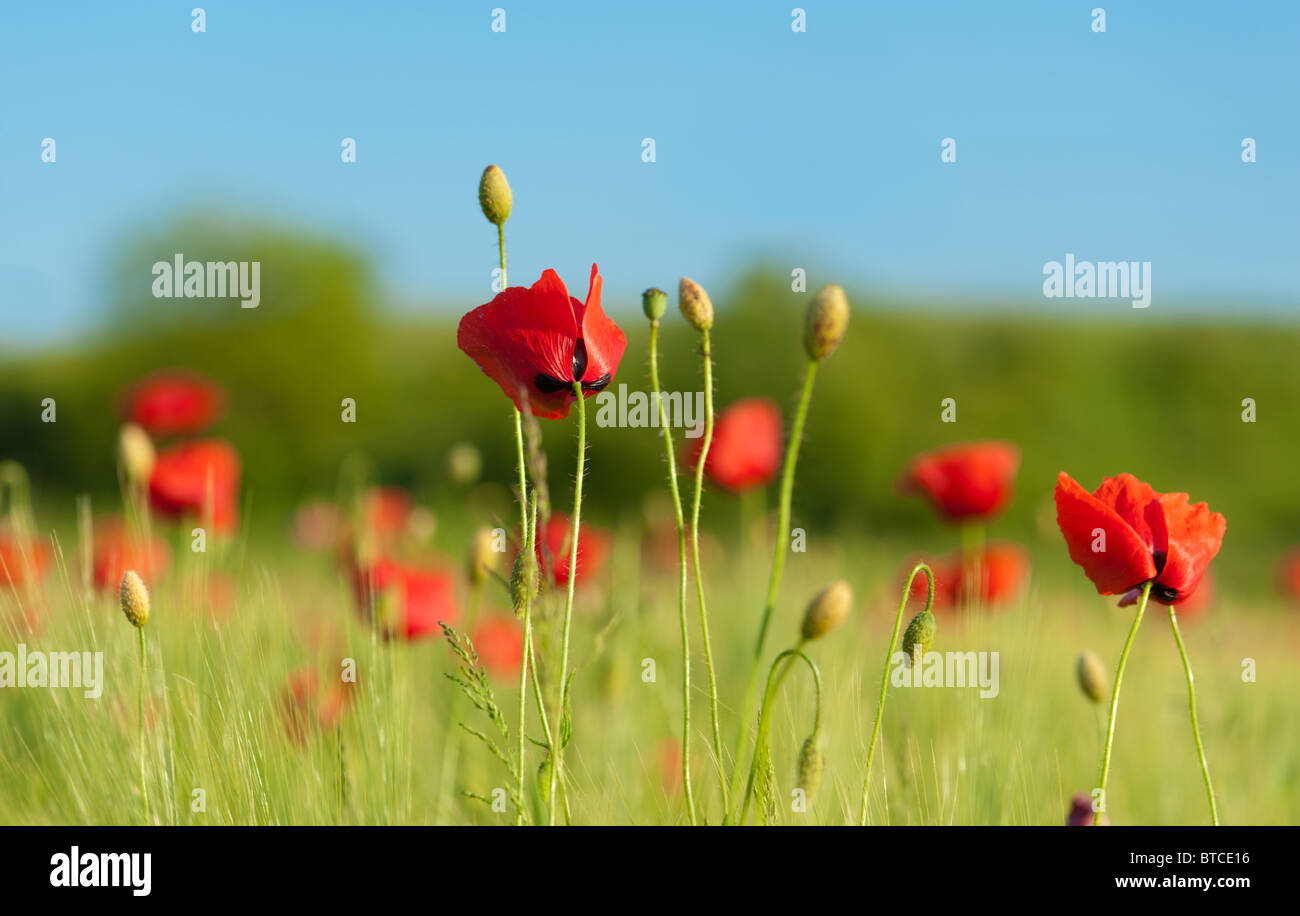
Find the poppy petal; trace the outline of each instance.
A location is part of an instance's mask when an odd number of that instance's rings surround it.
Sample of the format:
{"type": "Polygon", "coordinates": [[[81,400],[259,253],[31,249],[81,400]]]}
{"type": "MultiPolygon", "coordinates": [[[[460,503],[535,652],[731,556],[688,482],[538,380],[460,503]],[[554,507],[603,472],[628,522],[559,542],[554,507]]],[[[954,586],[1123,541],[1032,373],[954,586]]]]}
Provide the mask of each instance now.
{"type": "Polygon", "coordinates": [[[1167,529],[1167,549],[1165,563],[1156,581],[1158,585],[1177,592],[1174,604],[1187,600],[1195,591],[1211,561],[1219,551],[1226,529],[1226,519],[1222,514],[1210,511],[1206,503],[1189,504],[1189,497],[1185,492],[1160,495],[1159,502],[1167,529]]]}
{"type": "MultiPolygon", "coordinates": [[[[1060,472],[1055,492],[1058,525],[1066,541],[1071,559],[1082,568],[1101,595],[1124,593],[1135,585],[1155,578],[1156,570],[1149,543],[1115,510],[1085,490],[1065,472],[1060,472]],[[1104,533],[1103,549],[1093,551],[1094,543],[1100,544],[1098,533],[1104,533]]],[[[1128,491],[1122,481],[1118,490],[1113,487],[1108,492],[1128,491]]]]}
{"type": "Polygon", "coordinates": [[[599,274],[597,265],[593,262],[587,299],[581,310],[582,338],[586,347],[587,365],[580,381],[587,383],[613,377],[626,348],[627,343],[625,334],[603,311],[601,304],[602,279],[599,274]]]}

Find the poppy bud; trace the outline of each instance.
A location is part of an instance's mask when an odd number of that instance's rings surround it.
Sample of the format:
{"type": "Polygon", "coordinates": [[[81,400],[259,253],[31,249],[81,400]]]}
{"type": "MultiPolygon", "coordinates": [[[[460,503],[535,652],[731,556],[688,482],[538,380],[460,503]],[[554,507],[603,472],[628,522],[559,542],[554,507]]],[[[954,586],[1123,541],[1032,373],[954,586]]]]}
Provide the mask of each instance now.
{"type": "Polygon", "coordinates": [[[120,601],[123,612],[130,623],[137,628],[141,628],[147,623],[150,613],[150,601],[148,591],[141,577],[133,570],[127,570],[123,576],[120,588],[120,601]]]}
{"type": "Polygon", "coordinates": [[[660,320],[666,312],[667,304],[667,294],[656,288],[649,288],[643,292],[643,310],[647,318],[654,322],[660,320]]]}
{"type": "Polygon", "coordinates": [[[538,567],[536,558],[522,551],[516,558],[512,571],[509,585],[512,604],[516,617],[522,617],[527,602],[538,593],[539,585],[538,567]]]}
{"type": "Polygon", "coordinates": [[[825,760],[819,737],[809,737],[802,746],[799,759],[798,769],[797,786],[804,790],[806,800],[811,801],[815,796],[819,787],[824,769],[825,760]]]}
{"type": "Polygon", "coordinates": [[[693,280],[683,277],[679,285],[679,307],[682,314],[695,329],[702,332],[712,328],[714,319],[713,307],[707,292],[693,280]]]}
{"type": "Polygon", "coordinates": [[[936,631],[936,622],[932,613],[928,610],[923,610],[912,619],[905,631],[903,639],[903,650],[916,664],[933,642],[936,631]]]}
{"type": "Polygon", "coordinates": [[[1094,653],[1086,650],[1079,655],[1077,662],[1077,676],[1080,687],[1086,696],[1094,703],[1099,703],[1103,701],[1106,691],[1106,674],[1102,660],[1094,653]]]}
{"type": "Polygon", "coordinates": [[[472,584],[480,585],[487,579],[490,573],[496,569],[496,553],[493,549],[494,534],[490,528],[480,528],[475,534],[471,542],[468,563],[468,575],[472,584]]]}
{"type": "Polygon", "coordinates": [[[489,222],[501,226],[508,220],[512,207],[512,193],[503,171],[493,163],[485,169],[481,178],[479,188],[479,200],[482,211],[489,222]]]}
{"type": "Polygon", "coordinates": [[[147,483],[156,459],[155,449],[146,431],[136,423],[128,422],[121,427],[119,434],[119,454],[122,465],[128,479],[132,484],[141,485],[147,483]]]}
{"type": "Polygon", "coordinates": [[[818,292],[808,307],[806,318],[804,343],[807,356],[814,361],[821,361],[831,355],[839,345],[845,335],[849,319],[849,303],[842,287],[835,285],[827,285],[818,292]]]}
{"type": "Polygon", "coordinates": [[[852,609],[853,595],[851,587],[844,580],[839,580],[821,591],[812,601],[806,610],[801,629],[802,638],[806,641],[821,638],[840,624],[848,615],[852,609]]]}

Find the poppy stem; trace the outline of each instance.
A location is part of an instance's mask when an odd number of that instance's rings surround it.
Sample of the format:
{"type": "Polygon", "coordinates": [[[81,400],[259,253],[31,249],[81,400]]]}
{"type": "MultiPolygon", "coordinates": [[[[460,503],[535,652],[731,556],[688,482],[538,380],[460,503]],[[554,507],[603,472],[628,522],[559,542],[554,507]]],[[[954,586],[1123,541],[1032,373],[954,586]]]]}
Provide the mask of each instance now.
{"type": "MultiPolygon", "coordinates": [[[[691,529],[693,568],[696,585],[702,633],[702,639],[709,684],[715,762],[718,770],[724,816],[729,806],[727,783],[723,759],[717,686],[714,663],[711,648],[710,633],[700,557],[699,521],[705,464],[712,443],[714,428],[713,386],[709,331],[706,327],[701,333],[704,379],[705,425],[701,449],[696,467],[691,529]]],[[[665,437],[669,434],[664,423],[665,437]]],[[[661,413],[665,410],[661,401],[661,413]]]]}
{"type": "Polygon", "coordinates": [[[144,628],[141,624],[137,629],[139,635],[140,665],[140,679],[138,703],[138,733],[140,782],[144,814],[144,822],[147,826],[150,822],[145,760],[146,752],[144,715],[145,711],[145,695],[147,683],[147,664],[146,641],[144,628]]]}
{"type": "Polygon", "coordinates": [[[859,822],[859,826],[867,826],[870,777],[874,753],[880,733],[892,659],[896,650],[904,613],[911,593],[912,584],[918,572],[924,572],[927,578],[928,590],[925,610],[929,611],[933,604],[935,592],[935,584],[933,572],[926,563],[918,563],[911,572],[903,588],[902,596],[882,674],[879,703],[867,752],[859,822]]]}
{"type": "Polygon", "coordinates": [[[819,734],[821,719],[822,682],[820,671],[816,665],[802,650],[803,642],[794,648],[785,650],[778,654],[771,665],[760,711],[755,753],[751,764],[745,793],[737,823],[743,826],[752,796],[761,754],[759,748],[765,747],[769,740],[770,724],[770,706],[775,693],[793,666],[795,658],[801,658],[807,663],[813,675],[815,686],[815,718],[813,735],[819,734]],[[779,664],[786,659],[786,665],[779,664]]]}
{"type": "Polygon", "coordinates": [[[1219,827],[1219,820],[1216,799],[1211,780],[1208,764],[1200,735],[1196,705],[1196,697],[1193,674],[1178,625],[1174,605],[1169,605],[1169,615],[1172,629],[1183,664],[1188,687],[1190,719],[1203,777],[1207,792],[1213,825],[1219,827]]]}
{"type": "Polygon", "coordinates": [[[1102,760],[1099,786],[1100,794],[1099,804],[1094,803],[1093,827],[1099,825],[1101,816],[1106,807],[1106,785],[1108,776],[1122,680],[1130,651],[1145,611],[1154,580],[1150,580],[1144,585],[1133,623],[1125,643],[1118,663],[1102,760]]]}
{"type": "MultiPolygon", "coordinates": [[[[585,465],[586,429],[584,394],[580,382],[575,382],[573,387],[576,397],[578,417],[578,443],[567,589],[562,628],[561,646],[560,683],[559,729],[562,734],[565,712],[569,707],[569,690],[570,678],[568,672],[571,626],[577,565],[578,561],[582,494],[585,465]]],[[[553,826],[556,821],[558,794],[563,775],[563,746],[565,737],[560,733],[552,746],[553,762],[551,773],[549,822],[553,826]]]]}
{"type": "MultiPolygon", "coordinates": [[[[695,826],[697,822],[691,780],[690,750],[691,746],[691,716],[689,632],[686,607],[687,599],[687,566],[685,528],[675,457],[666,406],[659,396],[660,386],[658,370],[657,347],[660,322],[653,318],[650,323],[649,351],[652,398],[659,406],[659,424],[661,429],[668,469],[669,485],[675,515],[679,560],[679,592],[678,597],[682,652],[683,731],[681,760],[684,792],[690,825],[695,826]]],[[[698,580],[698,564],[695,572],[698,580]]]]}
{"type": "Polygon", "coordinates": [[[736,762],[732,778],[732,796],[737,795],[740,764],[750,731],[750,722],[757,697],[758,679],[767,634],[774,608],[788,548],[788,534],[795,469],[818,364],[817,360],[809,359],[806,364],[801,393],[783,463],[777,526],[774,541],[773,558],[766,600],[760,623],[740,718],[734,758],[736,762]]]}

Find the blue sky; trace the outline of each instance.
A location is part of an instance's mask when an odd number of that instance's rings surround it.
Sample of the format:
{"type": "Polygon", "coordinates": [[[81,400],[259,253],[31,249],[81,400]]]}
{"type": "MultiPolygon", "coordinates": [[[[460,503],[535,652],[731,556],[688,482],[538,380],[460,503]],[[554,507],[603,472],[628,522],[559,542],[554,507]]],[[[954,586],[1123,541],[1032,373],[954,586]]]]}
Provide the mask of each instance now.
{"type": "Polygon", "coordinates": [[[496,241],[474,204],[476,177],[488,161],[505,167],[517,200],[508,228],[512,283],[530,282],[549,265],[582,290],[590,261],[599,261],[616,315],[647,285],[671,286],[682,273],[720,290],[753,258],[810,270],[810,280],[952,303],[1021,303],[1048,313],[1099,306],[1041,298],[1042,264],[1071,252],[1083,260],[1151,260],[1155,309],[1211,306],[1231,311],[1291,312],[1300,296],[1294,244],[1300,201],[1300,3],[1276,2],[804,2],[807,32],[791,32],[793,0],[702,4],[688,2],[206,3],[207,33],[190,30],[190,3],[10,4],[0,14],[0,343],[33,344],[88,332],[103,306],[102,281],[122,239],[200,207],[303,225],[364,247],[393,297],[412,308],[483,301],[496,241]],[[340,163],[341,138],[357,139],[358,163],[340,163]],[[1090,9],[1105,6],[1107,33],[1092,32],[1090,9]],[[944,137],[957,140],[957,163],[939,162],[944,137]],[[1258,162],[1239,159],[1243,136],[1257,140],[1258,162]],[[44,137],[57,140],[57,163],[39,161],[44,137]],[[506,9],[506,33],[490,30],[493,6],[506,9]],[[640,159],[644,137],[655,138],[657,162],[640,159]]]}

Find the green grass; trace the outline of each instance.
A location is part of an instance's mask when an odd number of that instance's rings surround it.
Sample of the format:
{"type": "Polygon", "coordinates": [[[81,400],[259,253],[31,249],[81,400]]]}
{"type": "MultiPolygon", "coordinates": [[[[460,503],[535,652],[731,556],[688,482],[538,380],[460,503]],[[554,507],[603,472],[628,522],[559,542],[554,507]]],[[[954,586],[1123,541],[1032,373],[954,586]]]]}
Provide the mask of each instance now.
{"type": "MultiPolygon", "coordinates": [[[[411,645],[380,640],[358,622],[349,588],[329,557],[302,556],[272,527],[203,556],[177,551],[177,565],[156,591],[149,626],[151,724],[147,763],[154,820],[176,824],[512,823],[515,815],[463,796],[509,785],[505,768],[465,735],[454,776],[441,771],[453,697],[451,652],[439,638],[411,645]],[[357,659],[358,699],[337,733],[316,734],[301,748],[287,739],[279,703],[291,670],[310,664],[328,681],[345,657],[357,659]],[[230,616],[215,624],[187,597],[207,573],[207,564],[235,577],[235,602],[230,616]],[[190,810],[195,788],[205,790],[206,811],[190,810]]],[[[1074,658],[1088,647],[1113,666],[1132,617],[1103,598],[1065,561],[1062,542],[1045,532],[1029,544],[1037,564],[1023,601],[1000,611],[940,617],[936,649],[1000,652],[1000,694],[983,700],[975,689],[890,689],[873,776],[871,822],[893,824],[1055,824],[1063,822],[1070,796],[1095,785],[1099,755],[1099,719],[1074,682],[1074,658]]],[[[581,590],[575,614],[574,738],[566,757],[573,821],[579,823],[682,824],[683,800],[661,758],[664,744],[680,737],[680,654],[674,573],[648,569],[641,560],[641,517],[629,514],[615,528],[615,550],[600,585],[581,590]],[[646,658],[658,668],[653,684],[641,678],[646,658]]],[[[141,822],[136,750],[136,635],[109,594],[86,601],[73,563],[61,562],[46,579],[47,625],[38,636],[6,628],[0,649],[104,650],[106,686],[100,700],[84,700],[78,690],[0,690],[0,822],[8,824],[125,824],[141,822]]],[[[809,813],[790,811],[798,748],[812,726],[812,684],[802,668],[787,679],[774,709],[773,752],[778,782],[777,823],[854,824],[882,664],[897,605],[899,563],[918,547],[944,545],[950,534],[936,529],[924,544],[818,531],[807,553],[790,555],[771,636],[769,657],[794,641],[804,605],[825,583],[842,576],[856,589],[856,609],[846,625],[808,648],[825,675],[826,776],[809,813]]],[[[1223,588],[1207,617],[1183,626],[1198,684],[1202,728],[1225,824],[1295,823],[1300,817],[1300,735],[1292,726],[1299,682],[1300,614],[1260,595],[1238,597],[1223,588]],[[1244,658],[1257,662],[1258,682],[1242,681],[1244,658]]],[[[1109,816],[1115,824],[1202,824],[1209,818],[1186,710],[1186,687],[1164,609],[1153,605],[1139,635],[1126,676],[1110,782],[1109,816]]],[[[731,743],[762,598],[769,551],[757,544],[746,550],[723,536],[705,560],[726,745],[731,743]]],[[[697,714],[693,770],[696,796],[710,824],[721,816],[707,714],[697,714]]],[[[444,552],[458,556],[475,520],[472,506],[449,507],[437,537],[444,552]]],[[[559,594],[551,593],[540,610],[542,664],[558,653],[559,594]]],[[[513,730],[518,687],[501,681],[493,686],[513,730]]],[[[709,494],[704,514],[725,522],[735,508],[726,497],[709,494]]],[[[468,703],[457,704],[467,724],[487,732],[491,726],[468,703]]],[[[504,589],[489,582],[488,607],[508,607],[504,589]]],[[[708,710],[704,679],[695,677],[695,708],[708,710]]],[[[529,786],[542,753],[529,745],[529,786]]],[[[70,528],[60,527],[61,547],[71,557],[70,528]]],[[[12,613],[17,596],[6,591],[0,606],[12,613]]],[[[531,714],[529,736],[542,737],[531,714]]]]}

